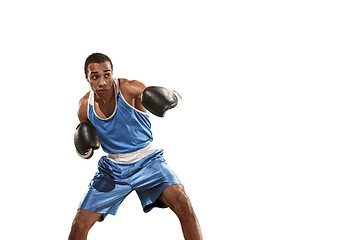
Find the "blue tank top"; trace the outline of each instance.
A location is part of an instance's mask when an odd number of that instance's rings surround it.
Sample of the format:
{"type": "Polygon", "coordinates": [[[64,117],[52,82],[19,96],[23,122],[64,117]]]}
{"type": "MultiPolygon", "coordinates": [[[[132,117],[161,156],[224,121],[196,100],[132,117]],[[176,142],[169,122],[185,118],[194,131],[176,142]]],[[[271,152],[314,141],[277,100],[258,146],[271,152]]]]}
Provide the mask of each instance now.
{"type": "Polygon", "coordinates": [[[151,125],[148,114],[140,111],[129,105],[123,97],[119,88],[119,83],[117,79],[114,79],[113,84],[114,82],[115,95],[117,100],[115,109],[112,115],[105,119],[100,118],[96,115],[94,107],[94,91],[90,92],[88,103],[88,117],[89,119],[96,129],[103,149],[106,153],[113,154],[135,152],[147,146],[153,139],[151,129],[151,125]]]}

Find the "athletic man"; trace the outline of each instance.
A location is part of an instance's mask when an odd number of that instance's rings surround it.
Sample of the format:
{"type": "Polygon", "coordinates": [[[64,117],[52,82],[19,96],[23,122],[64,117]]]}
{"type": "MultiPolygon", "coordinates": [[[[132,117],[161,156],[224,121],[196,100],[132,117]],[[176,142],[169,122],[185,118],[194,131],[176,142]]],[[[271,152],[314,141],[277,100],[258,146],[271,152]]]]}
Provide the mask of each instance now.
{"type": "Polygon", "coordinates": [[[135,190],[140,198],[144,212],[149,212],[154,207],[169,207],[179,217],[185,240],[202,239],[201,229],[191,204],[179,179],[167,165],[163,157],[163,151],[154,147],[149,116],[146,110],[160,117],[164,116],[166,111],[176,106],[180,97],[176,92],[160,87],[147,87],[139,81],[130,81],[126,79],[114,79],[112,62],[106,55],[99,53],[94,53],[87,58],[85,64],[85,77],[90,84],[91,90],[80,100],[78,115],[80,123],[76,129],[74,137],[75,146],[78,154],[85,159],[91,158],[94,151],[101,145],[103,149],[108,155],[101,158],[98,164],[98,170],[90,184],[86,194],[81,202],[73,223],[69,237],[72,240],[76,239],[80,240],[87,239],[88,232],[96,221],[103,221],[108,214],[116,214],[118,208],[125,197],[135,190]]]}

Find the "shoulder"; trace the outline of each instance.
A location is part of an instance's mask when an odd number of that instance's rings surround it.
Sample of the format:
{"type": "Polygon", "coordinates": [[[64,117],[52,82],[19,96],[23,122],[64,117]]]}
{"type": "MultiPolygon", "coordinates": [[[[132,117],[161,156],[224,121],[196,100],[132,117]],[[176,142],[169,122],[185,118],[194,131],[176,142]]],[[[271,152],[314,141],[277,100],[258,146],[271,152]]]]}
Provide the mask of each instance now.
{"type": "Polygon", "coordinates": [[[124,93],[136,96],[140,95],[145,89],[146,88],[145,84],[137,80],[130,80],[123,78],[118,78],[121,92],[124,93]]]}
{"type": "Polygon", "coordinates": [[[137,80],[129,80],[125,78],[119,78],[118,80],[120,84],[120,86],[123,85],[121,86],[131,88],[138,87],[144,87],[146,88],[145,84],[137,80]]]}
{"type": "Polygon", "coordinates": [[[85,121],[89,121],[87,115],[87,109],[88,101],[90,93],[90,91],[86,93],[79,101],[78,117],[80,121],[81,122],[85,121]]]}
{"type": "Polygon", "coordinates": [[[87,102],[88,98],[89,100],[90,91],[86,93],[79,101],[79,106],[85,102],[87,102]]]}
{"type": "Polygon", "coordinates": [[[89,100],[90,91],[86,93],[79,101],[79,109],[85,107],[87,108],[88,98],[89,100]]]}

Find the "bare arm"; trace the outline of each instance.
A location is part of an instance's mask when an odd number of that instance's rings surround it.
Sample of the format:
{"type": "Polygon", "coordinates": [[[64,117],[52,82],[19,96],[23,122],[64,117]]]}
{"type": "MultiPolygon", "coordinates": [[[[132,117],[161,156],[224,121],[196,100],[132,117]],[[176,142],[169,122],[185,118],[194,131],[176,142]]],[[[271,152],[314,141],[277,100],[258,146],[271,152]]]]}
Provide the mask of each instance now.
{"type": "Polygon", "coordinates": [[[79,103],[78,116],[80,122],[89,122],[88,116],[87,114],[87,110],[88,100],[90,92],[88,92],[88,93],[84,95],[84,97],[80,99],[79,103]]]}
{"type": "Polygon", "coordinates": [[[120,89],[126,101],[132,106],[141,111],[146,112],[146,110],[141,103],[141,96],[143,92],[146,88],[145,84],[141,82],[136,80],[132,80],[130,81],[126,79],[119,79],[120,85],[120,89]]]}

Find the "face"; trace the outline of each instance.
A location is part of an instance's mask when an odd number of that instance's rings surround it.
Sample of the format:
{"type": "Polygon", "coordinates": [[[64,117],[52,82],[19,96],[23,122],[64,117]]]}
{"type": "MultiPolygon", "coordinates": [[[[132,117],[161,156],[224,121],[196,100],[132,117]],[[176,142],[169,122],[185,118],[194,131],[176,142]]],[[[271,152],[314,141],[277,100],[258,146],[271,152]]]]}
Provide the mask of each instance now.
{"type": "Polygon", "coordinates": [[[110,62],[106,61],[107,62],[99,63],[91,63],[88,65],[87,80],[90,84],[92,90],[93,90],[97,97],[101,98],[105,98],[105,97],[110,95],[111,91],[113,91],[112,76],[113,75],[110,62]]]}

